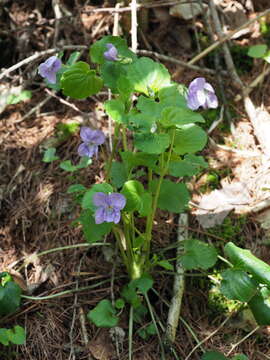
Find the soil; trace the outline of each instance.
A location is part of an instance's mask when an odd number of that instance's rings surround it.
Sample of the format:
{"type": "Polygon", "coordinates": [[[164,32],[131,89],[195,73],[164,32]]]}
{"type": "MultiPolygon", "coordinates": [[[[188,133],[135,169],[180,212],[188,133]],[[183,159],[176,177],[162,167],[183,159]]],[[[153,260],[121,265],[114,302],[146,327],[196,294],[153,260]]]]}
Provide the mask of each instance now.
{"type": "MultiPolygon", "coordinates": [[[[121,288],[127,281],[125,271],[114,257],[108,257],[101,248],[92,248],[87,251],[83,248],[60,251],[39,257],[33,255],[49,249],[85,242],[81,228],[72,224],[79,214],[79,209],[66,192],[69,185],[74,183],[74,177],[59,168],[59,161],[48,164],[42,161],[44,151],[51,143],[57,147],[57,154],[62,160],[71,159],[78,162],[77,149],[80,141],[78,132],[65,137],[61,132],[61,125],[76,122],[87,125],[93,124],[108,134],[107,119],[102,108],[102,103],[107,97],[106,92],[83,101],[68,100],[68,105],[62,102],[66,98],[59,93],[41,105],[48,93],[42,80],[37,74],[37,67],[42,57],[5,76],[0,86],[1,92],[19,86],[32,92],[31,99],[5,107],[0,116],[0,271],[9,270],[27,295],[38,296],[48,296],[62,291],[98,284],[94,289],[72,293],[41,301],[24,300],[20,309],[14,314],[0,319],[0,327],[11,327],[17,323],[27,329],[27,340],[25,345],[12,347],[7,349],[0,345],[0,359],[38,360],[97,359],[128,359],[128,311],[124,310],[119,325],[126,333],[118,355],[113,337],[108,329],[98,329],[88,321],[84,324],[83,317],[102,299],[118,298],[121,288]],[[26,267],[21,267],[23,258],[31,256],[31,260],[26,267]],[[85,345],[85,334],[89,340],[85,345]]],[[[114,18],[113,12],[91,12],[99,8],[115,6],[114,1],[94,1],[66,0],[60,1],[61,22],[56,21],[53,5],[59,1],[18,1],[4,0],[0,12],[0,68],[6,69],[33,54],[56,46],[72,45],[90,45],[103,36],[112,33],[114,18]]],[[[190,360],[200,360],[203,350],[216,350],[227,354],[231,349],[232,345],[242,340],[252,328],[248,320],[241,314],[231,319],[222,327],[226,314],[209,306],[208,292],[211,284],[203,278],[187,277],[180,322],[174,347],[179,359],[185,359],[197,344],[195,337],[200,341],[209,337],[191,356],[190,360]]],[[[139,31],[139,48],[152,50],[187,62],[198,53],[195,40],[194,29],[203,37],[203,20],[200,16],[193,22],[170,17],[166,7],[161,7],[159,13],[153,9],[149,10],[149,14],[146,32],[139,31]],[[177,31],[182,32],[181,42],[177,36],[177,31]]],[[[223,79],[228,101],[236,131],[233,135],[228,131],[229,123],[225,120],[223,126],[216,128],[212,136],[217,143],[221,140],[228,145],[237,140],[236,148],[243,150],[255,151],[259,148],[241,103],[232,102],[238,91],[229,79],[223,79]]],[[[259,331],[241,342],[230,355],[243,352],[250,360],[270,358],[269,328],[263,326],[259,331]]],[[[173,277],[160,270],[153,274],[159,298],[154,292],[150,292],[150,299],[161,322],[166,325],[167,309],[166,302],[171,301],[173,277]]],[[[209,145],[204,152],[205,157],[219,163],[213,169],[232,168],[233,177],[241,178],[247,169],[256,168],[258,164],[251,160],[244,162],[235,155],[230,157],[226,151],[213,149],[209,145]]],[[[242,229],[245,245],[265,261],[270,262],[269,248],[262,243],[263,231],[254,216],[248,216],[242,229]]],[[[165,213],[159,213],[154,228],[154,239],[153,248],[157,251],[176,241],[177,219],[165,213]]],[[[155,335],[144,341],[138,334],[140,328],[136,326],[133,340],[134,360],[160,359],[159,343],[155,335]]],[[[104,179],[104,162],[102,154],[91,166],[79,172],[77,180],[88,188],[104,179]]],[[[194,216],[189,217],[189,235],[208,240],[222,247],[223,234],[207,232],[200,227],[194,216]]],[[[187,85],[192,79],[202,75],[169,62],[165,63],[175,80],[187,85]]],[[[253,99],[258,106],[262,103],[270,110],[269,93],[270,89],[269,78],[254,91],[253,99]]],[[[264,62],[255,60],[249,73],[242,72],[242,81],[249,83],[264,70],[264,62]]],[[[254,38],[250,32],[246,37],[234,40],[234,45],[245,46],[267,41],[261,37],[254,38]]],[[[131,41],[125,13],[120,16],[121,34],[131,41]]],[[[261,11],[267,8],[269,2],[257,1],[255,11],[261,11]]],[[[200,188],[195,178],[191,183],[196,195],[200,197],[200,188]]],[[[88,61],[87,51],[83,51],[80,59],[88,61]]],[[[215,77],[208,77],[209,82],[218,87],[215,77]]],[[[208,66],[213,62],[210,58],[199,66],[208,66]]],[[[175,359],[168,349],[167,359],[175,359]]],[[[145,319],[144,327],[151,322],[150,317],[145,319]]],[[[254,16],[251,10],[247,10],[247,16],[254,16]]],[[[237,222],[237,216],[231,214],[232,219],[237,222]]],[[[68,50],[63,57],[70,56],[68,50]]]]}

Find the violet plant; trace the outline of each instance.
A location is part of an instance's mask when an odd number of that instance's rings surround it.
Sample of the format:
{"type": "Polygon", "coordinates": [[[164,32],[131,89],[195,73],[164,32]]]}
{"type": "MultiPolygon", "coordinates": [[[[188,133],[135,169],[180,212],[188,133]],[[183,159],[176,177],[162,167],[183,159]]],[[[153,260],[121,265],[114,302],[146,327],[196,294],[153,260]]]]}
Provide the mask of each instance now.
{"type": "MultiPolygon", "coordinates": [[[[173,272],[174,268],[171,262],[164,257],[153,253],[151,246],[154,222],[158,209],[171,213],[178,214],[187,210],[190,197],[186,184],[187,179],[201,172],[207,165],[202,156],[195,154],[203,149],[207,142],[207,134],[199,125],[205,122],[199,109],[218,108],[218,101],[214,89],[204,78],[194,79],[188,88],[171,80],[168,70],[161,64],[146,57],[139,57],[130,50],[123,39],[113,36],[106,36],[89,47],[91,62],[97,65],[94,71],[87,63],[76,59],[59,68],[55,57],[50,58],[39,66],[39,73],[50,82],[56,78],[56,89],[61,89],[65,95],[77,99],[84,99],[99,92],[104,86],[110,89],[113,95],[113,99],[105,101],[104,107],[107,114],[114,122],[113,150],[104,158],[105,151],[103,147],[102,160],[106,161],[105,172],[105,182],[93,185],[88,189],[81,184],[72,184],[67,192],[75,195],[81,206],[81,214],[78,221],[82,226],[85,237],[90,244],[98,241],[111,233],[115,240],[130,279],[129,283],[122,289],[120,302],[113,304],[104,299],[88,314],[88,318],[99,326],[116,326],[118,319],[115,311],[121,308],[125,302],[129,303],[139,319],[145,309],[137,293],[141,292],[147,300],[147,292],[153,285],[151,274],[154,267],[159,266],[173,272]],[[101,313],[106,314],[107,318],[100,318],[101,313]]],[[[225,246],[225,253],[229,259],[230,268],[222,273],[221,292],[227,297],[248,305],[259,324],[270,324],[270,307],[267,301],[270,287],[269,272],[270,267],[247,251],[229,243],[225,246]]],[[[187,239],[181,243],[182,250],[181,263],[186,271],[196,269],[204,271],[214,266],[218,258],[217,250],[211,245],[195,239],[187,239]]],[[[76,166],[67,161],[60,164],[61,169],[74,172],[94,162],[106,139],[102,131],[83,126],[80,132],[82,142],[77,151],[82,160],[76,166]]],[[[53,160],[57,158],[54,150],[51,154],[53,160]]],[[[149,334],[154,330],[149,328],[149,334]]]]}

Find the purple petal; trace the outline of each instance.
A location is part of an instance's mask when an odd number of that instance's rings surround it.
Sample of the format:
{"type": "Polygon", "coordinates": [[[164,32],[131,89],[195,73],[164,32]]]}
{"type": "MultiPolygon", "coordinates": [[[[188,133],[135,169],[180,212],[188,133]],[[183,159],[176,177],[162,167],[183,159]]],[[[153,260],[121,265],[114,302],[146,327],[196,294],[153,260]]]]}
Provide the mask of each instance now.
{"type": "Polygon", "coordinates": [[[93,197],[93,202],[95,206],[101,207],[105,207],[105,208],[109,206],[109,195],[102,192],[96,192],[93,197]]]}
{"type": "Polygon", "coordinates": [[[39,65],[38,69],[38,73],[44,78],[47,76],[48,72],[48,68],[45,63],[43,63],[39,65]]]}
{"type": "Polygon", "coordinates": [[[211,84],[210,84],[206,82],[204,86],[204,89],[208,91],[208,92],[215,93],[215,91],[211,84]]]}
{"type": "Polygon", "coordinates": [[[51,67],[51,70],[55,72],[56,72],[61,69],[62,64],[61,60],[58,58],[56,58],[51,67]]]}
{"type": "Polygon", "coordinates": [[[51,68],[55,62],[58,58],[56,56],[52,56],[50,57],[43,63],[46,64],[47,67],[51,68]]]}
{"type": "Polygon", "coordinates": [[[48,71],[47,74],[46,78],[49,83],[55,84],[56,82],[56,73],[51,71],[48,71]]]}
{"type": "Polygon", "coordinates": [[[109,198],[110,206],[117,210],[120,210],[124,208],[126,204],[126,200],[125,196],[119,193],[111,193],[113,194],[109,194],[109,198]]]}
{"type": "Polygon", "coordinates": [[[203,90],[198,90],[196,93],[196,97],[198,102],[200,105],[201,106],[205,106],[207,99],[207,93],[202,89],[203,90]]]}
{"type": "Polygon", "coordinates": [[[105,220],[103,221],[110,222],[114,222],[115,216],[115,212],[119,212],[120,215],[120,211],[119,210],[115,210],[111,208],[106,208],[108,209],[104,209],[104,218],[105,220]]]}
{"type": "Polygon", "coordinates": [[[83,142],[88,143],[92,142],[93,134],[94,130],[91,129],[91,128],[83,126],[80,131],[80,136],[83,141],[83,142]]]}
{"type": "Polygon", "coordinates": [[[106,221],[105,219],[106,215],[105,215],[106,213],[104,208],[102,207],[101,207],[97,209],[95,213],[95,222],[96,224],[100,224],[106,221]]]}
{"type": "Polygon", "coordinates": [[[218,101],[217,96],[213,93],[209,93],[207,97],[206,104],[207,108],[217,108],[218,106],[218,101]]]}
{"type": "Polygon", "coordinates": [[[55,84],[56,82],[56,75],[57,71],[61,68],[62,64],[60,59],[55,56],[51,56],[53,57],[48,58],[45,62],[40,64],[38,69],[38,73],[44,78],[46,78],[49,83],[51,83],[55,84]]]}
{"type": "Polygon", "coordinates": [[[203,89],[206,82],[205,78],[200,77],[195,79],[194,79],[190,84],[188,88],[190,91],[194,91],[201,90],[203,89]]]}
{"type": "Polygon", "coordinates": [[[108,50],[104,52],[104,56],[106,60],[113,61],[117,61],[118,59],[118,52],[116,48],[113,44],[109,43],[107,44],[106,45],[106,46],[108,50]]]}
{"type": "Polygon", "coordinates": [[[192,110],[197,110],[201,105],[202,104],[198,101],[197,94],[196,92],[188,92],[187,97],[187,104],[188,108],[190,108],[192,110]]]}
{"type": "Polygon", "coordinates": [[[191,109],[196,111],[199,107],[203,107],[204,109],[211,108],[216,108],[218,105],[218,100],[215,94],[215,92],[211,84],[207,83],[205,79],[205,78],[200,77],[202,78],[197,78],[193,80],[190,84],[188,89],[187,100],[187,106],[191,109]]]}
{"type": "Polygon", "coordinates": [[[121,216],[120,211],[118,210],[114,210],[114,217],[113,221],[115,224],[119,223],[121,216]]]}
{"type": "Polygon", "coordinates": [[[97,145],[100,145],[104,143],[105,141],[105,136],[103,132],[99,130],[93,130],[92,133],[92,138],[91,142],[97,145]]]}
{"type": "Polygon", "coordinates": [[[94,145],[89,145],[85,143],[81,143],[78,148],[78,152],[79,156],[86,156],[90,158],[95,154],[96,150],[97,147],[94,145]]]}

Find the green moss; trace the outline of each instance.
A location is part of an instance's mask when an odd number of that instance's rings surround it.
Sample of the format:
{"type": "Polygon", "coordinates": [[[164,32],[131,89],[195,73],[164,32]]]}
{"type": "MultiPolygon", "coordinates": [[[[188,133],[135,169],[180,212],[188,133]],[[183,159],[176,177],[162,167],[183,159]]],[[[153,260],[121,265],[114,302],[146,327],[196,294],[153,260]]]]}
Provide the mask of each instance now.
{"type": "Polygon", "coordinates": [[[224,222],[220,225],[215,227],[208,230],[208,232],[212,234],[222,238],[225,242],[231,241],[239,245],[243,244],[245,240],[243,233],[242,235],[243,230],[243,226],[246,224],[247,220],[246,216],[243,215],[235,218],[229,217],[225,218],[224,222]]]}
{"type": "Polygon", "coordinates": [[[261,17],[260,24],[260,31],[262,35],[265,40],[267,45],[270,46],[270,24],[266,22],[265,17],[263,17],[262,19],[261,17]]]}
{"type": "Polygon", "coordinates": [[[209,309],[214,313],[224,313],[228,315],[229,314],[235,311],[239,305],[239,301],[231,300],[227,299],[224,295],[222,295],[220,291],[219,286],[215,285],[213,285],[209,291],[208,296],[208,301],[209,309]]]}
{"type": "Polygon", "coordinates": [[[210,191],[218,188],[220,181],[220,176],[215,170],[211,170],[206,174],[206,178],[203,185],[199,189],[201,193],[206,193],[210,191]]]}

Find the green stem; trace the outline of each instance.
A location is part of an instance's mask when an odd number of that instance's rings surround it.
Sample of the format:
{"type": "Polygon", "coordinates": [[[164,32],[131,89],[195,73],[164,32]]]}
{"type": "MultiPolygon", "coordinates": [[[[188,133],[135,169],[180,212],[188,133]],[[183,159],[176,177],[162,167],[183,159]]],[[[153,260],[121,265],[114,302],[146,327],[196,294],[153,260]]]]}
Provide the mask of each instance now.
{"type": "Polygon", "coordinates": [[[218,254],[218,258],[222,261],[228,265],[230,266],[228,267],[233,267],[233,264],[231,263],[225,258],[219,255],[218,254]]]}
{"type": "Polygon", "coordinates": [[[152,169],[148,169],[148,184],[150,184],[152,180],[153,176],[153,172],[152,169]]]}
{"type": "Polygon", "coordinates": [[[35,297],[23,295],[21,295],[21,297],[29,300],[39,301],[42,300],[46,300],[58,297],[64,295],[78,292],[95,288],[105,283],[107,283],[111,281],[112,280],[108,279],[95,284],[88,286],[75,289],[66,290],[52,295],[45,296],[39,297],[35,297]]]}
{"type": "Polygon", "coordinates": [[[125,251],[122,241],[125,242],[124,235],[122,231],[122,230],[117,227],[113,227],[113,229],[112,230],[117,241],[117,243],[119,247],[123,261],[127,269],[127,270],[129,274],[129,262],[126,254],[125,251]]]}
{"type": "Polygon", "coordinates": [[[114,136],[112,151],[110,154],[108,162],[108,165],[106,171],[105,182],[108,182],[110,175],[112,164],[113,159],[115,156],[116,151],[117,147],[118,139],[119,141],[119,136],[120,124],[116,123],[115,127],[114,136]]]}
{"type": "Polygon", "coordinates": [[[171,145],[169,151],[167,160],[165,166],[164,163],[164,154],[165,153],[161,154],[160,160],[161,164],[161,171],[157,186],[156,191],[153,202],[152,211],[148,217],[147,216],[146,233],[146,249],[145,247],[146,255],[147,260],[149,257],[150,250],[150,246],[152,235],[153,222],[155,217],[156,212],[158,203],[158,199],[160,194],[161,185],[164,178],[168,170],[173,148],[176,130],[174,130],[172,134],[171,145]]]}
{"type": "Polygon", "coordinates": [[[128,146],[127,139],[126,128],[123,124],[122,129],[122,138],[124,151],[128,151],[128,146]]]}
{"type": "Polygon", "coordinates": [[[133,249],[131,239],[131,233],[130,235],[131,229],[131,219],[129,218],[123,218],[124,227],[124,231],[126,243],[128,259],[129,259],[129,263],[133,262],[133,249]]]}
{"type": "Polygon", "coordinates": [[[152,308],[150,301],[148,297],[147,293],[145,293],[144,296],[146,300],[149,311],[151,318],[156,330],[157,334],[161,349],[161,358],[162,360],[166,360],[165,355],[163,344],[159,331],[157,325],[152,308]]]}
{"type": "Polygon", "coordinates": [[[49,254],[55,252],[82,247],[86,247],[103,246],[111,246],[111,244],[107,243],[91,243],[93,244],[85,243],[82,243],[78,244],[71,245],[55,248],[49,249],[39,253],[25,257],[24,262],[17,270],[18,272],[30,262],[27,262],[35,257],[38,257],[49,254]]]}

